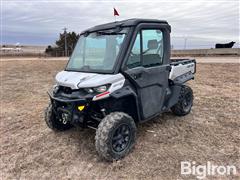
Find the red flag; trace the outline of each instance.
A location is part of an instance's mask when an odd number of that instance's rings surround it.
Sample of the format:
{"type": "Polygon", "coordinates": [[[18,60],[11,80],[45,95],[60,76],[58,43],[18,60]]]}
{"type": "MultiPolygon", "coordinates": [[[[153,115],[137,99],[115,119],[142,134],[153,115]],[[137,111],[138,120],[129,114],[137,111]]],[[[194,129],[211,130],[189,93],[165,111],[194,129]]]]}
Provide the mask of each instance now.
{"type": "Polygon", "coordinates": [[[119,15],[118,11],[114,8],[114,16],[119,16],[119,15]]]}

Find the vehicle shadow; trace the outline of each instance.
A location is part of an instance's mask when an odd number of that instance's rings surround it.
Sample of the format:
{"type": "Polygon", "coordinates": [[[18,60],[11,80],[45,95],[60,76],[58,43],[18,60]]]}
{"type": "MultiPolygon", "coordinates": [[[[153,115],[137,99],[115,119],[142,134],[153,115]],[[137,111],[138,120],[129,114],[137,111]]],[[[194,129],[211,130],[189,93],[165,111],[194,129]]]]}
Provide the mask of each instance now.
{"type": "MultiPolygon", "coordinates": [[[[75,156],[80,158],[79,159],[91,162],[97,162],[106,164],[107,162],[98,157],[97,152],[95,148],[95,130],[91,129],[85,129],[77,127],[75,127],[71,129],[63,133],[64,132],[59,132],[55,134],[57,139],[62,137],[62,139],[63,143],[67,146],[71,147],[72,152],[74,150],[76,151],[73,153],[77,155],[75,156]]],[[[144,141],[149,141],[150,136],[160,135],[161,131],[166,132],[169,125],[169,123],[174,124],[177,126],[179,119],[177,118],[169,112],[167,112],[163,114],[152,119],[147,122],[137,124],[137,139],[136,144],[137,146],[139,142],[144,141]]]]}

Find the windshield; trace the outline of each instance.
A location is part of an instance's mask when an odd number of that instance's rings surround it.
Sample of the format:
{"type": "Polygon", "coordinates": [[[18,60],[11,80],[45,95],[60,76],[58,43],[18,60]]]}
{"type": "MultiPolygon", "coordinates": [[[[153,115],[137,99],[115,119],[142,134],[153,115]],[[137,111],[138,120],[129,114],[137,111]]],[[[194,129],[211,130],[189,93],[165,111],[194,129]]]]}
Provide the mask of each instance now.
{"type": "Polygon", "coordinates": [[[120,30],[110,29],[112,30],[104,30],[86,34],[81,35],[71,57],[67,66],[66,70],[72,71],[93,72],[112,72],[119,52],[127,31],[127,28],[120,30]]]}

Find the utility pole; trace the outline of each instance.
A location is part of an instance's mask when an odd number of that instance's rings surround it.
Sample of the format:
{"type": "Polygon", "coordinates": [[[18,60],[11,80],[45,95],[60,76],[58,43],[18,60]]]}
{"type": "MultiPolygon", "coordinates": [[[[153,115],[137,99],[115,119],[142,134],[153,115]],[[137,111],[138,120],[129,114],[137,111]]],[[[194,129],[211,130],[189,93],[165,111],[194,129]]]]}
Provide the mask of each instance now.
{"type": "Polygon", "coordinates": [[[186,49],[187,45],[187,37],[184,37],[184,49],[186,49]]]}
{"type": "Polygon", "coordinates": [[[65,56],[67,56],[67,50],[68,52],[67,47],[67,28],[66,27],[62,30],[64,30],[64,34],[65,46],[65,56]]]}

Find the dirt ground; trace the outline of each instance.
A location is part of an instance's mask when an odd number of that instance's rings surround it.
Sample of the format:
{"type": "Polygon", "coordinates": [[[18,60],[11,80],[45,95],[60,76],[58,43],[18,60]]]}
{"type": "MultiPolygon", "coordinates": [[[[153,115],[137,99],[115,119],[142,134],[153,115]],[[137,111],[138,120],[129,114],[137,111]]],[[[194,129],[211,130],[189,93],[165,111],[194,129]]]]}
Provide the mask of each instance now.
{"type": "Polygon", "coordinates": [[[208,161],[217,165],[238,165],[238,176],[217,176],[217,178],[230,179],[239,179],[240,149],[240,73],[240,64],[198,64],[196,78],[189,83],[193,90],[195,97],[192,112],[184,117],[176,117],[170,113],[166,113],[150,122],[138,125],[138,137],[136,145],[132,152],[125,158],[119,161],[111,163],[99,159],[96,153],[94,143],[95,131],[89,129],[83,130],[75,128],[66,132],[56,133],[50,130],[45,124],[43,112],[48,103],[48,96],[46,92],[53,84],[55,74],[63,68],[67,61],[4,61],[0,62],[1,80],[1,95],[0,138],[1,142],[0,161],[0,167],[1,179],[182,179],[195,178],[195,176],[180,176],[180,161],[194,161],[198,164],[205,165],[208,161]]]}

